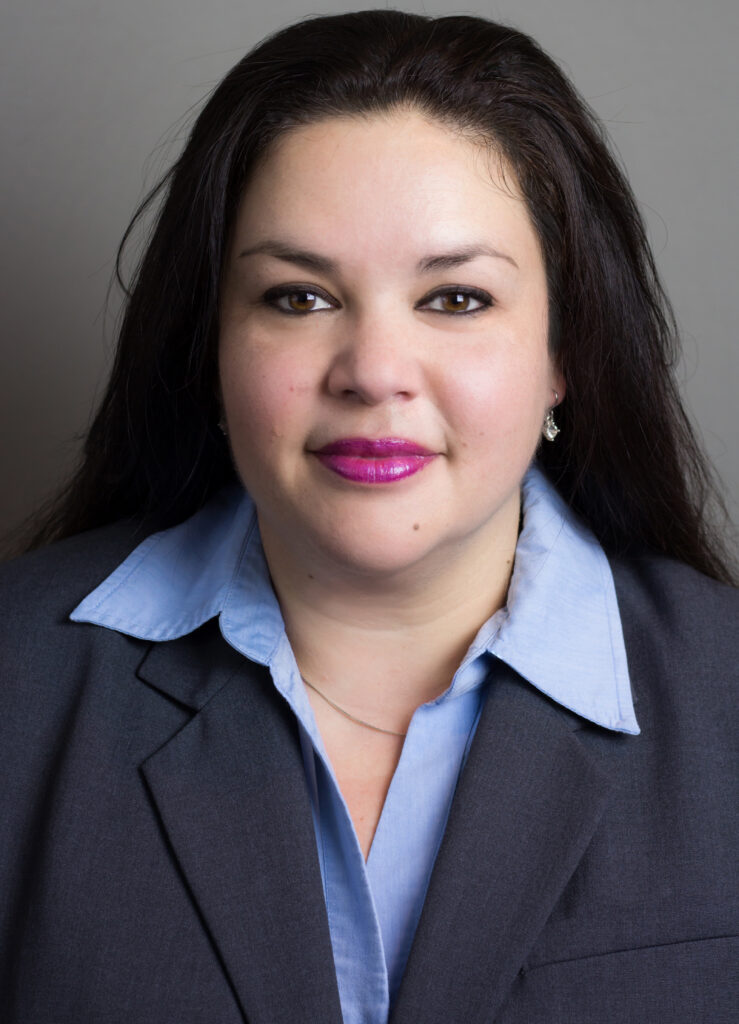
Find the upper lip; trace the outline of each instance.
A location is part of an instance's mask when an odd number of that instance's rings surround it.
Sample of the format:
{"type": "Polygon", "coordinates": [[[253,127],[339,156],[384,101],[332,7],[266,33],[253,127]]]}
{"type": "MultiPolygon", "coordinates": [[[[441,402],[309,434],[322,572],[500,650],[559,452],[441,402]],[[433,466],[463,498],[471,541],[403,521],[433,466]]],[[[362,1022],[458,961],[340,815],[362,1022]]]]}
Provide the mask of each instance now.
{"type": "Polygon", "coordinates": [[[413,441],[407,439],[394,437],[375,438],[357,437],[339,438],[313,451],[317,454],[376,458],[398,456],[426,456],[435,454],[433,451],[413,441]]]}

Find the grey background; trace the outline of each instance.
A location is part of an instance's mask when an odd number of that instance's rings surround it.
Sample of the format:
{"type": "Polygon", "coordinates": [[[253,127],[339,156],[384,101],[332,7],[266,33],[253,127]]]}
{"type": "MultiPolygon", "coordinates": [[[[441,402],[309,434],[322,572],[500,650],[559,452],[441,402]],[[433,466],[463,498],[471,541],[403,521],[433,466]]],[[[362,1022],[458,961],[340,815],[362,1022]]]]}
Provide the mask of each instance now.
{"type": "Polygon", "coordinates": [[[734,523],[739,523],[739,386],[736,307],[739,212],[737,208],[737,156],[739,5],[733,0],[508,0],[465,6],[448,3],[304,3],[279,0],[255,7],[233,0],[14,0],[0,12],[0,121],[3,137],[0,338],[0,475],[0,534],[15,526],[55,489],[72,464],[110,364],[120,295],[114,292],[104,313],[116,246],[138,201],[175,157],[199,104],[231,66],[264,35],[303,16],[386,5],[427,14],[470,13],[504,21],[532,34],[559,62],[604,121],[626,168],[646,219],[659,266],[683,331],[684,352],[678,375],[685,401],[723,483],[734,523]]]}

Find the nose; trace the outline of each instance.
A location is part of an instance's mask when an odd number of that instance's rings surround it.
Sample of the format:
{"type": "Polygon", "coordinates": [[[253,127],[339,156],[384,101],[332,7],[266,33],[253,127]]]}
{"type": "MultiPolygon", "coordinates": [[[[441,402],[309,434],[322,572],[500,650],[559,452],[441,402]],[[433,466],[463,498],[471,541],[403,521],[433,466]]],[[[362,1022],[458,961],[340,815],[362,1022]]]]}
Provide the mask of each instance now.
{"type": "Polygon", "coordinates": [[[341,326],[342,335],[333,354],[326,377],[327,390],[332,396],[369,405],[374,405],[393,400],[407,400],[416,396],[421,384],[421,369],[412,341],[413,330],[410,324],[403,326],[398,319],[390,316],[381,317],[376,314],[356,316],[341,326]]]}

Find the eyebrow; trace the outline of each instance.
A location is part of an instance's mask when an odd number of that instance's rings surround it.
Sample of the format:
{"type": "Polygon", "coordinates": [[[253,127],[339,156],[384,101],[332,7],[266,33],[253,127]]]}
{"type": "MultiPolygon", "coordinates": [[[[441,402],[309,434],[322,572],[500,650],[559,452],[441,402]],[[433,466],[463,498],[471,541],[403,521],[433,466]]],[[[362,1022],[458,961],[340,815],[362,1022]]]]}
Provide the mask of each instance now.
{"type": "MultiPolygon", "coordinates": [[[[326,256],[307,250],[294,247],[280,241],[268,239],[246,249],[239,253],[238,259],[257,254],[267,254],[282,260],[296,264],[313,271],[329,274],[338,272],[338,263],[326,256]]],[[[470,261],[480,256],[488,256],[504,260],[518,268],[516,261],[510,256],[490,246],[483,244],[473,244],[445,253],[423,257],[417,262],[416,270],[422,273],[455,267],[470,261]]]]}

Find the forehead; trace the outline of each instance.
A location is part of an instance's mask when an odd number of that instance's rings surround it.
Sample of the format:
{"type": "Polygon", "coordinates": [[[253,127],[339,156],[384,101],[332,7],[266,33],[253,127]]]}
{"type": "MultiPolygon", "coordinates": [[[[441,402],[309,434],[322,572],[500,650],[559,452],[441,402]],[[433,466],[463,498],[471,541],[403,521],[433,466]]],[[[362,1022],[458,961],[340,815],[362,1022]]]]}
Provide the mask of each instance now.
{"type": "Polygon", "coordinates": [[[429,119],[416,110],[406,109],[358,117],[333,117],[296,128],[277,139],[259,162],[242,197],[236,226],[237,244],[282,231],[305,242],[320,239],[346,256],[372,253],[389,259],[418,246],[423,249],[483,235],[492,244],[515,246],[521,256],[538,254],[538,242],[515,177],[495,149],[471,140],[449,126],[429,119]]]}

